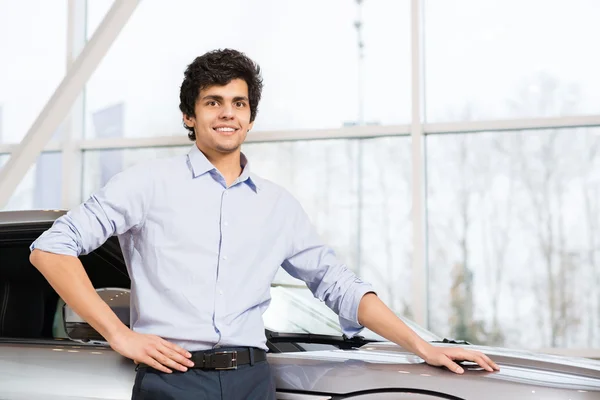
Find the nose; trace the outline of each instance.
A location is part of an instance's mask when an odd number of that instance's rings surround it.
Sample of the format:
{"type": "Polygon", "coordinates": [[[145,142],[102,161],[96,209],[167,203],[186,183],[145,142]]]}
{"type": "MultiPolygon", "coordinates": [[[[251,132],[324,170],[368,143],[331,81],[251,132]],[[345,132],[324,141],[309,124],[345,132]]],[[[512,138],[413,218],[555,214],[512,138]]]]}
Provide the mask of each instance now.
{"type": "Polygon", "coordinates": [[[232,105],[228,104],[225,104],[221,109],[221,111],[220,118],[225,119],[230,119],[232,118],[234,114],[232,105]]]}

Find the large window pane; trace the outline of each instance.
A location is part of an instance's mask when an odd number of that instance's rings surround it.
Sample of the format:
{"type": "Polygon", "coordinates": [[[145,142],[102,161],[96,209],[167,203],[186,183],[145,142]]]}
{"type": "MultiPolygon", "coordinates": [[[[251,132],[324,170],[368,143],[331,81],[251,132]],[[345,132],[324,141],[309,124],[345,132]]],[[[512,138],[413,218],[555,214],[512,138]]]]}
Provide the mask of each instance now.
{"type": "MultiPolygon", "coordinates": [[[[196,57],[209,50],[228,47],[242,50],[262,66],[265,87],[255,130],[275,129],[334,128],[359,122],[378,124],[394,124],[408,121],[410,112],[409,1],[384,0],[364,2],[362,12],[362,35],[364,46],[364,64],[359,77],[357,33],[355,27],[358,12],[356,2],[344,0],[326,1],[313,0],[298,2],[265,0],[249,2],[241,0],[211,1],[174,1],[146,0],[141,3],[87,84],[87,137],[103,137],[92,117],[97,113],[110,107],[122,107],[122,117],[115,117],[119,136],[133,137],[167,135],[185,135],[179,110],[179,90],[185,67],[196,57]],[[362,79],[364,92],[359,103],[359,83],[362,79]],[[193,19],[194,23],[182,23],[182,16],[193,19]],[[361,119],[360,104],[365,108],[361,119]]],[[[110,5],[107,1],[89,1],[90,34],[101,20],[110,5]]]]}
{"type": "MultiPolygon", "coordinates": [[[[61,153],[55,152],[45,152],[39,155],[36,162],[28,171],[15,190],[4,210],[55,209],[61,208],[61,195],[62,185],[61,164],[62,160],[61,153]]],[[[9,155],[0,155],[0,169],[2,169],[10,157],[9,155]]]]}
{"type": "Polygon", "coordinates": [[[592,0],[525,1],[513,0],[502,1],[458,0],[425,0],[426,119],[431,122],[473,120],[490,118],[553,117],[574,114],[600,114],[600,59],[592,49],[597,48],[597,39],[600,35],[600,26],[597,22],[600,11],[600,2],[592,0]]]}
{"type": "Polygon", "coordinates": [[[431,326],[434,331],[475,342],[523,347],[596,347],[600,345],[600,209],[598,201],[600,194],[600,129],[581,128],[515,132],[427,136],[430,304],[431,326]]]}
{"type": "Polygon", "coordinates": [[[191,145],[189,146],[159,147],[132,149],[124,149],[89,151],[85,151],[83,159],[84,166],[82,195],[84,199],[106,184],[111,177],[117,173],[138,163],[153,159],[187,154],[191,145]]]}
{"type": "MultiPolygon", "coordinates": [[[[410,154],[410,137],[396,137],[362,140],[335,140],[259,143],[244,144],[243,150],[249,159],[253,172],[286,188],[300,201],[324,241],[333,247],[340,259],[367,281],[372,282],[380,295],[395,311],[409,316],[411,259],[410,182],[411,173],[410,154]]],[[[189,146],[182,147],[100,151],[86,151],[84,158],[84,198],[100,187],[114,173],[142,160],[187,153],[189,146]]]]}
{"type": "Polygon", "coordinates": [[[67,1],[21,0],[19,1],[0,1],[0,75],[0,143],[19,142],[31,126],[65,74],[67,31],[67,1]]]}
{"type": "Polygon", "coordinates": [[[412,279],[412,222],[411,215],[412,189],[411,138],[407,137],[381,138],[361,141],[362,151],[362,212],[360,236],[361,246],[360,275],[373,284],[381,297],[392,310],[412,319],[412,310],[410,306],[412,299],[411,283],[412,279]]]}
{"type": "Polygon", "coordinates": [[[335,248],[338,254],[346,260],[352,267],[356,267],[358,214],[358,182],[359,176],[357,160],[358,141],[346,140],[327,140],[323,141],[307,141],[248,144],[243,147],[252,165],[252,169],[259,175],[285,187],[298,199],[325,241],[335,248]]]}
{"type": "Polygon", "coordinates": [[[340,259],[360,276],[373,284],[381,297],[397,312],[410,316],[411,249],[410,188],[411,167],[410,160],[410,137],[395,137],[363,140],[329,140],[247,144],[244,149],[250,160],[256,173],[285,187],[300,201],[324,241],[333,247],[340,259]]]}

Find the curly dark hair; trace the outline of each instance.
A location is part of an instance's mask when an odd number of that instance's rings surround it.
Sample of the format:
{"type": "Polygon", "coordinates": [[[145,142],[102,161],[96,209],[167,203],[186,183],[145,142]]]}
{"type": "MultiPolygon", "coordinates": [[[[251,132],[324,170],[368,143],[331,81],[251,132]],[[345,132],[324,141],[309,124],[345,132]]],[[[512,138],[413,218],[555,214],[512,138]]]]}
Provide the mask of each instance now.
{"type": "MultiPolygon", "coordinates": [[[[214,85],[224,86],[235,79],[242,79],[248,84],[248,93],[251,113],[250,122],[255,120],[257,113],[263,85],[259,66],[243,53],[232,49],[221,49],[208,52],[196,58],[186,69],[180,91],[180,111],[190,117],[195,117],[195,105],[200,91],[214,85]]],[[[195,141],[196,137],[194,130],[183,123],[184,127],[189,130],[188,136],[190,140],[195,141]]]]}

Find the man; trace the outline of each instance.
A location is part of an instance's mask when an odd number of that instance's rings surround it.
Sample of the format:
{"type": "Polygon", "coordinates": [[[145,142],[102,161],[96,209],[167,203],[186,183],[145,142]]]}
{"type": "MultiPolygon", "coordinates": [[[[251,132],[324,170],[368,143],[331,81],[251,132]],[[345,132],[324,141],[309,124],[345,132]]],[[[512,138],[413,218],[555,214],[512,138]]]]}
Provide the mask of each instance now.
{"type": "Polygon", "coordinates": [[[242,53],[232,50],[220,50],[204,54],[187,67],[180,93],[180,103],[184,124],[195,144],[186,156],[145,163],[118,174],[103,188],[84,203],[57,220],[52,227],[32,244],[31,260],[65,301],[103,336],[114,350],[140,364],[133,391],[133,398],[156,399],[275,399],[275,389],[265,354],[266,348],[262,315],[270,301],[270,285],[279,266],[306,282],[311,291],[338,314],[343,331],[351,337],[365,326],[420,356],[428,363],[462,373],[454,359],[475,361],[490,372],[498,368],[486,355],[472,351],[433,347],[418,337],[378,299],[371,286],[363,282],[334,257],[333,251],[322,244],[298,202],[282,188],[250,172],[250,165],[240,149],[255,119],[263,85],[259,67],[242,53]],[[127,328],[98,296],[77,257],[93,251],[112,235],[118,235],[132,283],[132,330],[127,328]],[[237,369],[223,371],[215,368],[230,367],[237,363],[237,369]]]}

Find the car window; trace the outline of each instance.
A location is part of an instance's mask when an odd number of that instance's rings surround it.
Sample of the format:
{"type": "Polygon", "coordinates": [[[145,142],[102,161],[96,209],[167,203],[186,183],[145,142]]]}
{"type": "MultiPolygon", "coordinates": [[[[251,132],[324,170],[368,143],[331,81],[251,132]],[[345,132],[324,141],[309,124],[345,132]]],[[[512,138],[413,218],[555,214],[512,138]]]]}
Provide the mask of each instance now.
{"type": "MultiPolygon", "coordinates": [[[[282,285],[274,285],[271,289],[271,304],[263,316],[266,329],[279,332],[294,333],[308,333],[330,335],[342,335],[338,317],[326,304],[315,298],[306,286],[284,284],[282,285]]],[[[405,323],[426,341],[440,340],[437,336],[409,320],[402,318],[405,323]]],[[[360,334],[368,339],[385,341],[385,339],[373,332],[365,328],[360,334]]]]}

